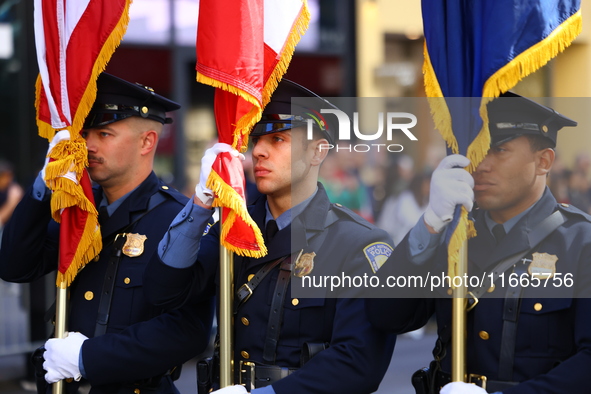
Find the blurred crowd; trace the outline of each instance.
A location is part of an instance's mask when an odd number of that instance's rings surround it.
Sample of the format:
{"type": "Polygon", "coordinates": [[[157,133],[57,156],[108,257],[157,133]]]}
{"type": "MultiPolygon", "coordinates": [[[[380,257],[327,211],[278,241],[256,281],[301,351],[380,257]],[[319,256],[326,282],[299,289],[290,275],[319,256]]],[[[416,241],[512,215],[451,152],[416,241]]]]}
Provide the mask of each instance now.
{"type": "Polygon", "coordinates": [[[582,152],[576,156],[572,167],[568,167],[558,155],[549,178],[549,186],[554,194],[558,202],[571,204],[584,211],[591,214],[591,184],[590,180],[591,174],[591,157],[587,152],[582,152]]]}

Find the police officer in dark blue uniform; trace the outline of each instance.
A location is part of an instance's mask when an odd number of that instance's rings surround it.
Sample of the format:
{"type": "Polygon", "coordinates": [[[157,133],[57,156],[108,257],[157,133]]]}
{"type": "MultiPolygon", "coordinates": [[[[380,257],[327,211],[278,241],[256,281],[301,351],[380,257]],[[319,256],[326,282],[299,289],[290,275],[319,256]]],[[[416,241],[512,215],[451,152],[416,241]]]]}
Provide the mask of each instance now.
{"type": "MultiPolygon", "coordinates": [[[[392,242],[388,235],[345,207],[330,202],[322,185],[318,180],[318,171],[327,151],[320,146],[333,143],[334,129],[321,118],[320,109],[335,107],[303,87],[285,79],[280,83],[263,113],[261,120],[252,130],[254,173],[258,190],[264,195],[248,208],[251,216],[265,234],[268,254],[261,258],[234,257],[236,294],[234,338],[235,383],[242,382],[248,391],[259,393],[369,393],[376,390],[389,364],[394,344],[394,338],[373,328],[365,316],[363,299],[350,298],[297,298],[292,295],[293,282],[300,277],[323,271],[329,266],[338,266],[342,272],[373,275],[392,251],[392,242]],[[292,97],[306,97],[306,104],[290,106],[292,97]],[[307,121],[313,123],[314,139],[307,139],[307,121]]],[[[214,294],[219,262],[219,225],[215,225],[201,239],[201,234],[211,216],[212,192],[204,186],[212,161],[219,151],[230,151],[227,145],[217,144],[204,155],[201,177],[192,204],[188,204],[172,223],[145,275],[145,284],[149,290],[149,295],[157,305],[171,305],[184,300],[189,290],[197,288],[207,294],[214,294]]],[[[222,388],[219,392],[245,392],[244,386],[222,388]]]]}
{"type": "MultiPolygon", "coordinates": [[[[103,73],[97,80],[97,98],[85,122],[82,133],[87,143],[90,176],[99,186],[94,188],[94,198],[100,213],[99,218],[103,247],[99,255],[78,273],[70,288],[69,333],[65,339],[48,339],[44,356],[45,379],[49,384],[67,378],[66,391],[76,393],[79,385],[86,382],[91,386],[91,393],[138,393],[146,391],[160,393],[179,393],[173,383],[183,363],[203,350],[209,342],[213,311],[213,299],[205,297],[198,302],[172,311],[153,306],[146,301],[142,284],[144,269],[171,221],[187,202],[187,198],[158,179],[152,170],[156,146],[164,124],[172,122],[165,113],[180,108],[178,104],[157,94],[150,88],[103,73]]],[[[30,282],[55,270],[58,265],[58,243],[59,225],[51,219],[50,202],[51,193],[40,175],[23,199],[4,231],[0,259],[0,276],[5,280],[15,282],[30,282]]],[[[58,132],[49,147],[70,136],[66,130],[58,132]]]]}
{"type": "Polygon", "coordinates": [[[369,319],[379,328],[399,333],[422,327],[435,312],[439,337],[427,381],[434,382],[433,391],[449,394],[494,392],[528,394],[589,392],[588,374],[591,367],[591,242],[591,217],[573,206],[558,203],[546,185],[547,176],[554,161],[557,131],[566,126],[575,126],[577,122],[519,95],[508,93],[488,104],[491,148],[471,176],[464,168],[470,163],[468,159],[459,155],[447,156],[433,174],[429,209],[390,257],[396,268],[386,262],[384,275],[397,275],[430,271],[434,275],[447,274],[447,250],[442,236],[456,205],[462,205],[471,211],[473,197],[477,206],[472,212],[476,235],[468,241],[468,278],[486,278],[478,286],[474,280],[468,284],[473,295],[467,315],[467,372],[476,385],[460,382],[450,383],[451,301],[446,295],[450,288],[442,285],[426,296],[439,298],[418,298],[401,302],[396,299],[373,299],[367,301],[369,319]]]}

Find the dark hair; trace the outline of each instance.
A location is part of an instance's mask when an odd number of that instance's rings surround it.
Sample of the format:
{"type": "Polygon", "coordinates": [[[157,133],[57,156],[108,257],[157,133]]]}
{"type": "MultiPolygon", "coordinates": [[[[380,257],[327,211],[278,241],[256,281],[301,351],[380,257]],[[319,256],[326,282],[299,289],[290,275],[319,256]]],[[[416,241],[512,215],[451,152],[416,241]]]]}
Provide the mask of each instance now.
{"type": "Polygon", "coordinates": [[[528,138],[530,145],[531,151],[534,152],[550,148],[550,149],[554,149],[555,148],[555,144],[549,139],[545,137],[536,135],[526,135],[524,136],[528,138]]]}
{"type": "Polygon", "coordinates": [[[326,137],[323,132],[316,127],[312,127],[312,140],[308,140],[307,135],[307,130],[303,130],[302,132],[306,134],[305,138],[303,138],[303,145],[304,149],[306,149],[311,141],[316,141],[322,139],[326,139],[326,137]]]}

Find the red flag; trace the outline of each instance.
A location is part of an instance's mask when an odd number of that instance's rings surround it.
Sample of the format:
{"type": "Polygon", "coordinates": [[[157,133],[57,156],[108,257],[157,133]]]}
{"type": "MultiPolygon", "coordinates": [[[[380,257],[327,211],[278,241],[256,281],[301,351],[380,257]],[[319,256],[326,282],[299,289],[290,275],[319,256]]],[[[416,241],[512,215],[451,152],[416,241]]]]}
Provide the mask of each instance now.
{"type": "Polygon", "coordinates": [[[46,168],[45,180],[52,193],[51,206],[53,218],[60,223],[60,253],[57,280],[57,286],[69,286],[79,269],[101,252],[102,245],[97,212],[94,204],[90,180],[85,169],[88,163],[86,145],[79,133],[96,97],[96,80],[105,67],[124,34],[129,20],[128,12],[131,0],[35,0],[34,23],[37,55],[40,73],[36,86],[37,91],[36,104],[39,135],[51,141],[57,131],[68,130],[71,138],[60,142],[49,153],[50,161],[46,168]],[[75,176],[65,177],[68,173],[75,173],[75,176]]]}
{"type": "MultiPolygon", "coordinates": [[[[310,17],[306,0],[200,0],[197,40],[197,81],[216,87],[215,100],[215,114],[220,142],[225,142],[242,151],[246,150],[250,128],[260,120],[262,111],[286,71],[297,43],[307,28],[310,17]]],[[[240,255],[255,257],[262,257],[267,253],[261,232],[246,210],[244,191],[244,174],[240,160],[222,152],[217,158],[207,184],[216,194],[214,205],[223,207],[223,228],[220,240],[226,248],[240,255]]]]}

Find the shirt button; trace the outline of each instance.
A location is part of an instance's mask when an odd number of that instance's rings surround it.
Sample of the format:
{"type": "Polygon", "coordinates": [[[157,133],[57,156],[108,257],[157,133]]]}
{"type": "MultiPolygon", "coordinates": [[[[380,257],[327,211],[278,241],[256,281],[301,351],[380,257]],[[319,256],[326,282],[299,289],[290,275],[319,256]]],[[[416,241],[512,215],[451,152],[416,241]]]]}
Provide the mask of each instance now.
{"type": "Polygon", "coordinates": [[[165,243],[162,247],[162,250],[165,251],[167,247],[167,246],[165,243]]]}
{"type": "Polygon", "coordinates": [[[37,192],[37,197],[40,198],[41,198],[41,192],[37,192]]]}
{"type": "Polygon", "coordinates": [[[91,300],[94,298],[94,295],[92,291],[87,291],[86,293],[85,291],[84,297],[85,299],[90,301],[91,300]]]}
{"type": "Polygon", "coordinates": [[[419,250],[423,250],[424,249],[424,245],[423,244],[419,244],[418,246],[419,250]]]}
{"type": "Polygon", "coordinates": [[[479,337],[483,340],[488,340],[490,337],[488,332],[484,331],[480,331],[479,333],[479,337]]]}
{"type": "Polygon", "coordinates": [[[191,215],[188,219],[188,222],[193,222],[193,220],[194,220],[192,216],[191,215]]]}
{"type": "Polygon", "coordinates": [[[241,321],[244,326],[248,326],[250,324],[249,320],[245,317],[243,317],[242,316],[241,321]]]}
{"type": "Polygon", "coordinates": [[[250,356],[248,352],[243,350],[244,351],[240,351],[242,352],[240,353],[243,358],[245,359],[249,359],[250,356]]]}
{"type": "Polygon", "coordinates": [[[184,218],[186,216],[186,212],[183,212],[181,216],[184,218]]]}
{"type": "Polygon", "coordinates": [[[535,303],[534,305],[534,309],[535,311],[539,311],[542,310],[543,307],[541,303],[535,303]]]}

